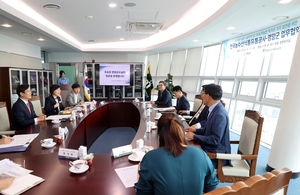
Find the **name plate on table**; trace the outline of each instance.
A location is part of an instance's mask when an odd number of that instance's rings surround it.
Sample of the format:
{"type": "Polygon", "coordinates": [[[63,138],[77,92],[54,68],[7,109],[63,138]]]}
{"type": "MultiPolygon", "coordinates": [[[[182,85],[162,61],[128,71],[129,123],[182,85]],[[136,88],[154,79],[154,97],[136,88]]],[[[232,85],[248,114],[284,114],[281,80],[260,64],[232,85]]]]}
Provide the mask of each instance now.
{"type": "Polygon", "coordinates": [[[115,148],[112,149],[112,155],[115,159],[116,158],[123,156],[128,155],[132,153],[132,146],[130,145],[127,145],[123,146],[115,148]]]}
{"type": "Polygon", "coordinates": [[[78,159],[78,150],[63,148],[59,148],[58,157],[59,158],[70,159],[74,160],[78,159]]]}

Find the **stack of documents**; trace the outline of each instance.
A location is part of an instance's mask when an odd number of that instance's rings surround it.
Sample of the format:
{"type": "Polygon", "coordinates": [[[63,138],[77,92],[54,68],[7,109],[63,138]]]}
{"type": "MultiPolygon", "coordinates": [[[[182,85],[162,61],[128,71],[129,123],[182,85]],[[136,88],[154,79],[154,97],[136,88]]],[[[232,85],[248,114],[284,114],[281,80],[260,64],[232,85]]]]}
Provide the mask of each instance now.
{"type": "Polygon", "coordinates": [[[2,194],[7,195],[13,195],[20,194],[33,187],[44,181],[44,179],[40,177],[30,174],[33,171],[21,167],[20,165],[13,162],[8,159],[4,159],[0,161],[0,181],[1,179],[10,178],[14,178],[14,180],[11,186],[6,189],[2,190],[1,191],[2,194]]]}
{"type": "Polygon", "coordinates": [[[23,134],[21,135],[15,135],[12,137],[13,139],[10,143],[6,144],[1,144],[0,147],[0,153],[11,152],[25,151],[30,144],[39,134],[23,134]]]}

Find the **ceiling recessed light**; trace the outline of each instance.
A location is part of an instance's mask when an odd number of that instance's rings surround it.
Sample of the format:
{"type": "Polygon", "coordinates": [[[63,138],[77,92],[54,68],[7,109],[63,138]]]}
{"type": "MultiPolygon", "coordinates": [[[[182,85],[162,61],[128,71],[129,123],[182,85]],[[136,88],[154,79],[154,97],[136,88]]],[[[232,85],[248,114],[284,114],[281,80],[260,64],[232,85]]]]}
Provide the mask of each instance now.
{"type": "Polygon", "coordinates": [[[92,19],[94,17],[90,15],[85,17],[88,19],[92,19]]]}
{"type": "Polygon", "coordinates": [[[88,40],[89,43],[95,42],[95,40],[88,40]]]}
{"type": "Polygon", "coordinates": [[[121,29],[121,26],[116,26],[116,29],[121,29]]]}
{"type": "Polygon", "coordinates": [[[235,29],[235,28],[231,26],[227,28],[227,30],[231,30],[235,29]]]}
{"type": "Polygon", "coordinates": [[[108,6],[112,8],[117,6],[117,4],[113,3],[109,4],[108,6]]]}
{"type": "Polygon", "coordinates": [[[26,36],[31,36],[32,34],[33,33],[22,32],[19,34],[26,36]]]}
{"type": "Polygon", "coordinates": [[[13,26],[9,24],[8,24],[2,24],[3,27],[7,27],[8,28],[13,26]]]}
{"type": "Polygon", "coordinates": [[[56,4],[47,4],[43,5],[43,8],[49,10],[57,10],[61,8],[61,6],[56,4]]]}
{"type": "Polygon", "coordinates": [[[272,20],[284,20],[290,18],[287,16],[280,16],[272,18],[272,20]]]}
{"type": "Polygon", "coordinates": [[[44,39],[42,38],[37,39],[40,41],[44,41],[44,39]]]}
{"type": "Polygon", "coordinates": [[[193,41],[193,42],[197,42],[200,41],[196,39],[194,40],[193,41]]]}
{"type": "Polygon", "coordinates": [[[125,38],[120,38],[121,41],[125,40],[125,38]]]}
{"type": "Polygon", "coordinates": [[[125,3],[124,6],[129,7],[135,7],[136,5],[136,3],[125,3]]]}
{"type": "Polygon", "coordinates": [[[284,4],[289,3],[293,0],[281,0],[277,3],[284,4]]]}

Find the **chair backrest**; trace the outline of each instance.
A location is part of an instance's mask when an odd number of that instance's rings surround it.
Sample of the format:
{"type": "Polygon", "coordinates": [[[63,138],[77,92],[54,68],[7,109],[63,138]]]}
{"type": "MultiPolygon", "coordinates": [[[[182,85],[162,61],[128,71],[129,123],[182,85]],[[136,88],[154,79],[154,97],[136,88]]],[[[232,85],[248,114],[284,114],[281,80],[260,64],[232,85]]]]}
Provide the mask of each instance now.
{"type": "Polygon", "coordinates": [[[235,183],[231,186],[223,186],[205,194],[206,195],[253,195],[257,194],[262,195],[286,195],[287,193],[289,182],[292,175],[292,171],[286,168],[284,168],[277,170],[273,170],[272,172],[268,172],[262,176],[258,175],[255,175],[249,178],[245,181],[244,182],[240,181],[235,183]]]}
{"type": "Polygon", "coordinates": [[[195,95],[194,103],[193,110],[193,111],[197,111],[200,106],[201,106],[202,102],[201,95],[197,94],[199,95],[195,95]]]}
{"type": "Polygon", "coordinates": [[[72,84],[64,84],[66,85],[61,85],[60,88],[61,90],[65,90],[70,91],[72,90],[72,84]]]}
{"type": "Polygon", "coordinates": [[[7,109],[6,104],[6,102],[0,102],[0,119],[1,123],[0,128],[0,134],[7,134],[3,132],[8,131],[10,131],[10,123],[7,109]]]}
{"type": "Polygon", "coordinates": [[[246,110],[242,127],[239,144],[238,150],[238,154],[251,154],[258,155],[259,146],[260,142],[261,135],[263,122],[264,119],[258,111],[252,110],[246,110]]]}
{"type": "Polygon", "coordinates": [[[30,100],[33,105],[34,110],[37,116],[38,115],[43,114],[42,109],[41,103],[40,101],[40,97],[38,96],[32,96],[32,98],[30,100]]]}
{"type": "Polygon", "coordinates": [[[62,102],[64,106],[68,106],[66,102],[67,97],[71,90],[61,90],[61,95],[60,93],[62,100],[62,102]]]}

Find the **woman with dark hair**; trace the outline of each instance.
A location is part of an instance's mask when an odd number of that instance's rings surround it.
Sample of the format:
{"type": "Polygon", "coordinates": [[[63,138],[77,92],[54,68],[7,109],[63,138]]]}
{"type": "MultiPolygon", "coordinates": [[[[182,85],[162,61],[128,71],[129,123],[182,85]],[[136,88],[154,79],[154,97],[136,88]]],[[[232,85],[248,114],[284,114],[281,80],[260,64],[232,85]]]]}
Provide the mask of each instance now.
{"type": "Polygon", "coordinates": [[[57,81],[57,83],[59,86],[67,84],[70,84],[69,80],[65,75],[65,73],[62,69],[60,72],[60,76],[57,81]]]}
{"type": "Polygon", "coordinates": [[[55,115],[59,114],[60,111],[70,109],[69,107],[65,107],[62,102],[60,94],[61,90],[59,85],[52,85],[50,88],[50,94],[45,100],[45,106],[44,108],[47,116],[51,115],[55,115]]]}
{"type": "Polygon", "coordinates": [[[158,128],[159,148],[148,152],[143,158],[140,165],[139,176],[138,182],[135,185],[137,195],[141,194],[170,195],[200,195],[215,189],[219,182],[219,181],[216,177],[212,163],[204,151],[196,147],[188,146],[185,137],[183,124],[179,118],[173,113],[165,113],[160,118],[158,122],[158,128]]]}

